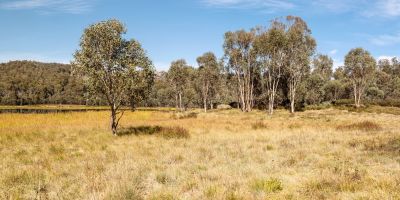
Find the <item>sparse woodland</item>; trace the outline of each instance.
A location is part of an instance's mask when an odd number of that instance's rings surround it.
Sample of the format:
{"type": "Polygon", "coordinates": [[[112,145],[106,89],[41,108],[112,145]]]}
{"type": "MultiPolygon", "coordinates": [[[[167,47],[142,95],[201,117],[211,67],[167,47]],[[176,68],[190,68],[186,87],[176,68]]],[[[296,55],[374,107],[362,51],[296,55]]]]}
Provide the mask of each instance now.
{"type": "MultiPolygon", "coordinates": [[[[345,59],[345,65],[333,69],[333,60],[328,56],[315,52],[316,42],[312,37],[312,32],[308,28],[305,22],[299,18],[290,16],[284,19],[280,18],[272,21],[269,25],[256,27],[251,30],[230,31],[225,34],[223,48],[225,52],[223,58],[217,58],[211,51],[198,56],[198,68],[188,65],[184,59],[171,61],[171,68],[167,71],[156,72],[152,66],[145,75],[146,80],[140,79],[135,84],[141,86],[127,91],[128,95],[124,101],[124,105],[152,107],[176,107],[182,110],[190,108],[201,108],[210,109],[222,104],[233,104],[245,111],[250,111],[254,108],[269,110],[272,115],[273,108],[286,107],[292,111],[300,110],[306,106],[345,102],[351,103],[345,99],[352,99],[354,105],[359,106],[363,104],[400,105],[400,63],[398,59],[375,61],[367,50],[359,48],[352,49],[345,59]]],[[[107,97],[91,90],[85,76],[78,76],[72,73],[72,66],[54,63],[49,64],[27,61],[15,61],[7,63],[0,64],[1,75],[0,82],[0,104],[11,105],[57,104],[107,105],[107,97]]]]}
{"type": "Polygon", "coordinates": [[[135,200],[216,199],[220,200],[275,199],[400,199],[400,59],[376,61],[366,49],[355,47],[346,56],[344,66],[335,67],[331,57],[316,52],[317,44],[307,23],[299,17],[287,16],[247,30],[232,30],[223,34],[223,55],[220,59],[212,52],[206,52],[197,58],[198,67],[191,66],[183,59],[172,61],[168,71],[156,71],[144,48],[137,40],[124,37],[128,29],[118,20],[102,21],[88,26],[83,32],[79,46],[70,65],[29,61],[16,61],[0,64],[0,110],[37,109],[49,109],[43,114],[0,113],[0,199],[130,199],[135,200]],[[88,112],[69,112],[76,107],[88,112]],[[64,109],[68,112],[58,112],[57,109],[64,109]]]}

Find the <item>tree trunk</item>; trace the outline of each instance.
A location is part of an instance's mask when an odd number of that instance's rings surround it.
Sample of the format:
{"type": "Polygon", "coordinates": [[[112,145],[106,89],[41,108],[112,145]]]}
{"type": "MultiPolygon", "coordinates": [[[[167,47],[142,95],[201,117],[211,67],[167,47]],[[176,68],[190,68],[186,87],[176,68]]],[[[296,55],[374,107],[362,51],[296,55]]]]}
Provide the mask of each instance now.
{"type": "Polygon", "coordinates": [[[117,114],[115,106],[115,104],[114,104],[112,105],[111,106],[111,127],[112,133],[115,137],[117,134],[117,114]]]}
{"type": "Polygon", "coordinates": [[[205,114],[207,111],[207,102],[206,98],[203,98],[204,110],[205,114]]]}
{"type": "Polygon", "coordinates": [[[354,99],[356,108],[359,108],[360,107],[359,102],[358,98],[359,100],[357,86],[355,85],[353,86],[354,92],[354,99]]]}
{"type": "Polygon", "coordinates": [[[291,100],[291,113],[295,113],[295,104],[294,100],[291,100]]]}
{"type": "Polygon", "coordinates": [[[183,112],[182,101],[182,95],[183,94],[179,93],[179,107],[181,112],[183,112]]]}
{"type": "Polygon", "coordinates": [[[291,82],[289,84],[289,96],[291,107],[290,111],[291,113],[295,113],[295,96],[296,88],[296,84],[295,80],[291,80],[291,82]]]}
{"type": "Polygon", "coordinates": [[[175,98],[176,110],[180,109],[179,108],[178,99],[178,95],[175,95],[175,98]]]}
{"type": "Polygon", "coordinates": [[[273,94],[270,94],[269,101],[268,111],[269,115],[273,115],[274,109],[273,105],[274,107],[274,99],[273,94]]]}

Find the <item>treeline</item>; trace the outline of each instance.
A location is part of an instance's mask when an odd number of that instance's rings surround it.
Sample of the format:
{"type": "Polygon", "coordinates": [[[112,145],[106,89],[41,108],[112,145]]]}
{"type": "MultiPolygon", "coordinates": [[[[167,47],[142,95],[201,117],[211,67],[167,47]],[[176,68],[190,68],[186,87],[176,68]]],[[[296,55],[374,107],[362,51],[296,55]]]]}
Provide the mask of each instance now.
{"type": "MultiPolygon", "coordinates": [[[[137,49],[141,65],[148,67],[135,71],[130,74],[134,79],[128,89],[122,84],[124,90],[129,91],[121,101],[124,105],[156,107],[175,107],[180,110],[197,107],[206,111],[223,104],[238,108],[247,113],[254,108],[267,109],[271,115],[276,107],[285,107],[293,112],[309,105],[333,104],[346,99],[358,107],[362,105],[362,100],[383,105],[400,105],[400,63],[398,59],[376,61],[369,52],[361,48],[352,49],[346,56],[344,66],[334,69],[332,57],[315,52],[317,44],[306,23],[299,17],[287,16],[289,17],[275,19],[267,27],[259,26],[249,30],[232,31],[225,33],[223,47],[225,56],[218,58],[211,52],[207,52],[197,58],[198,67],[189,66],[184,59],[173,61],[168,71],[156,72],[137,41],[121,43],[137,49]]],[[[87,87],[93,79],[73,73],[73,66],[53,63],[49,64],[27,61],[16,61],[0,64],[0,103],[12,105],[47,104],[65,104],[108,105],[111,95],[100,96],[98,91],[102,90],[101,81],[93,87],[87,87]]],[[[81,63],[94,63],[84,53],[76,55],[81,63]]],[[[85,74],[104,77],[98,70],[104,70],[100,65],[85,74]]],[[[111,25],[120,24],[113,21],[93,25],[102,29],[111,25]]],[[[113,77],[114,81],[119,81],[118,76],[113,77]]],[[[80,45],[91,44],[87,42],[80,45]]]]}

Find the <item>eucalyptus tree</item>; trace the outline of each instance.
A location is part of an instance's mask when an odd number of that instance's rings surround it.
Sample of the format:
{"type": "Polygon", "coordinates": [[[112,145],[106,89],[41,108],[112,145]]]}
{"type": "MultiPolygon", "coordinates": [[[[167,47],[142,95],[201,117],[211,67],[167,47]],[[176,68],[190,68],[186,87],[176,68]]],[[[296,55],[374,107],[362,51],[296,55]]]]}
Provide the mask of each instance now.
{"type": "Polygon", "coordinates": [[[327,55],[318,54],[313,60],[312,62],[313,66],[313,74],[317,74],[321,76],[326,81],[332,80],[331,79],[333,75],[333,60],[327,55]]]}
{"type": "Polygon", "coordinates": [[[256,75],[256,71],[257,63],[255,57],[254,45],[255,37],[255,31],[246,32],[245,30],[240,30],[235,32],[229,32],[225,33],[223,46],[224,50],[225,56],[228,60],[227,64],[230,71],[235,74],[237,85],[238,97],[241,108],[243,112],[248,112],[252,110],[254,103],[254,79],[256,75]]]}
{"type": "Polygon", "coordinates": [[[375,59],[371,56],[369,52],[361,48],[355,48],[348,53],[345,58],[345,62],[344,71],[347,78],[351,81],[353,88],[355,106],[358,108],[361,104],[361,99],[363,95],[366,88],[371,81],[372,78],[375,73],[376,67],[376,63],[375,59]]]}
{"type": "Polygon", "coordinates": [[[219,64],[215,55],[211,52],[206,52],[208,53],[205,53],[201,56],[197,58],[198,65],[199,65],[197,76],[198,76],[201,93],[201,94],[203,101],[204,112],[207,112],[208,103],[212,106],[212,99],[214,95],[215,97],[219,84],[219,79],[220,73],[219,64]]]}
{"type": "Polygon", "coordinates": [[[190,78],[190,69],[191,67],[187,65],[186,61],[183,59],[178,59],[180,60],[173,61],[168,72],[167,77],[172,88],[175,93],[175,96],[176,108],[182,111],[184,110],[184,106],[182,102],[183,97],[185,90],[189,86],[190,78]]]}
{"type": "Polygon", "coordinates": [[[285,24],[284,24],[278,20],[273,20],[268,30],[262,27],[258,27],[257,30],[258,33],[255,42],[255,48],[257,55],[257,60],[261,63],[262,69],[263,77],[265,77],[265,82],[267,91],[268,101],[268,113],[272,116],[274,109],[274,105],[275,99],[280,81],[282,74],[282,70],[285,63],[286,53],[285,49],[287,40],[285,34],[285,24]]]}
{"type": "Polygon", "coordinates": [[[285,22],[287,27],[286,36],[287,41],[286,50],[286,58],[285,73],[287,81],[288,89],[288,94],[290,102],[290,112],[294,114],[295,110],[296,92],[302,81],[304,77],[310,69],[309,65],[310,63],[310,58],[314,53],[316,47],[316,43],[315,39],[311,35],[311,31],[308,27],[305,21],[304,21],[299,17],[291,16],[287,16],[285,22]]]}
{"type": "Polygon", "coordinates": [[[140,73],[145,72],[154,71],[152,63],[142,48],[140,43],[133,39],[127,40],[122,37],[127,32],[125,27],[119,20],[107,20],[91,25],[85,29],[80,42],[80,49],[74,54],[75,60],[73,63],[75,71],[84,76],[87,80],[88,84],[92,90],[99,94],[104,95],[111,110],[111,128],[113,135],[117,135],[117,129],[124,112],[121,108],[123,105],[128,103],[129,97],[132,93],[132,88],[139,82],[138,78],[149,78],[140,73]]]}

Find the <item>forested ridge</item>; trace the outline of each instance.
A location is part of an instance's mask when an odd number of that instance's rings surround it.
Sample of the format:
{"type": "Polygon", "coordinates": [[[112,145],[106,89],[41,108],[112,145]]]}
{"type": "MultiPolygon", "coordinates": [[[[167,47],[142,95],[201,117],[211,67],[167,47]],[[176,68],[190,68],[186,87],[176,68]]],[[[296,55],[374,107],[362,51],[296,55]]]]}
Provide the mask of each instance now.
{"type": "Polygon", "coordinates": [[[71,66],[69,65],[56,63],[45,63],[30,61],[12,61],[10,62],[0,64],[0,70],[1,74],[0,79],[0,100],[1,104],[14,105],[48,104],[85,104],[85,98],[86,89],[81,79],[71,76],[71,66]]]}

